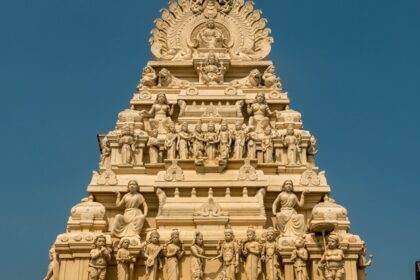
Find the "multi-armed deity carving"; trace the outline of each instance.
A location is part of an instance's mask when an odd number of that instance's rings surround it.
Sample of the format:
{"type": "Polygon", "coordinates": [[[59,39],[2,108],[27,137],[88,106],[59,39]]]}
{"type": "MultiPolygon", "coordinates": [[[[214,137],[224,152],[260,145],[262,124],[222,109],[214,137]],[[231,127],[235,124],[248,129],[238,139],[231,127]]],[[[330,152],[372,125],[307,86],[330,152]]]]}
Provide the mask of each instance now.
{"type": "Polygon", "coordinates": [[[305,247],[305,239],[301,237],[299,237],[295,242],[295,250],[293,250],[292,254],[290,259],[293,263],[295,278],[295,280],[309,280],[309,276],[307,268],[307,262],[309,257],[307,249],[305,247]]]}
{"type": "Polygon", "coordinates": [[[159,240],[160,236],[157,230],[153,230],[150,234],[147,242],[144,248],[144,257],[146,258],[145,262],[146,272],[146,280],[157,280],[159,275],[159,269],[162,269],[162,259],[161,261],[163,245],[162,247],[159,240]]]}
{"type": "Polygon", "coordinates": [[[129,277],[133,275],[134,269],[134,265],[136,261],[135,257],[131,256],[129,249],[128,251],[130,244],[130,240],[128,239],[122,239],[119,244],[119,248],[116,255],[118,280],[134,280],[129,277]]]}
{"type": "Polygon", "coordinates": [[[191,279],[194,280],[202,280],[204,275],[204,268],[205,260],[210,260],[211,258],[204,255],[205,250],[204,249],[204,243],[203,234],[200,232],[196,232],[195,235],[193,242],[191,246],[191,258],[190,262],[191,274],[191,279]]]}
{"type": "Polygon", "coordinates": [[[226,228],[224,232],[224,236],[225,236],[224,240],[219,242],[218,249],[219,254],[218,256],[222,262],[222,271],[221,280],[235,280],[237,274],[239,270],[239,257],[240,249],[238,244],[234,238],[234,234],[231,228],[226,228]]]}
{"type": "Polygon", "coordinates": [[[225,35],[221,29],[217,27],[215,22],[213,19],[209,19],[206,23],[204,28],[199,31],[196,36],[193,40],[193,48],[204,48],[208,49],[225,48],[227,47],[227,39],[225,35]]]}
{"type": "Polygon", "coordinates": [[[226,66],[220,61],[215,53],[210,52],[207,56],[206,60],[199,65],[197,69],[199,75],[199,79],[200,83],[207,85],[215,85],[220,84],[224,82],[224,77],[226,70],[226,66]]]}
{"type": "Polygon", "coordinates": [[[325,279],[326,280],[343,280],[345,271],[344,266],[344,253],[340,246],[340,240],[339,236],[333,233],[328,236],[328,242],[323,255],[320,261],[319,267],[325,279]]]}
{"type": "Polygon", "coordinates": [[[171,280],[179,280],[180,274],[179,261],[183,256],[185,252],[183,243],[180,239],[180,235],[179,231],[175,229],[171,234],[170,239],[164,246],[162,251],[165,258],[165,272],[166,278],[164,279],[171,280]]]}
{"type": "Polygon", "coordinates": [[[103,234],[96,237],[94,244],[94,248],[90,252],[90,259],[89,266],[88,270],[89,280],[106,280],[107,266],[108,263],[111,259],[111,249],[107,247],[106,242],[106,238],[103,234]]]}
{"type": "Polygon", "coordinates": [[[280,273],[280,266],[278,254],[277,244],[276,240],[275,231],[271,226],[266,232],[266,240],[262,246],[262,255],[261,259],[265,264],[265,271],[266,275],[265,276],[267,280],[278,280],[280,273]]]}
{"type": "Polygon", "coordinates": [[[112,235],[119,238],[126,237],[138,237],[143,227],[148,211],[148,207],[146,202],[143,196],[139,191],[139,186],[137,181],[131,180],[128,184],[128,193],[121,198],[121,193],[117,192],[116,206],[120,207],[124,206],[124,215],[117,214],[115,217],[112,229],[112,235]],[[144,211],[145,212],[141,211],[140,207],[143,207],[144,211]]]}
{"type": "Polygon", "coordinates": [[[300,201],[294,192],[293,194],[293,182],[290,180],[286,180],[283,185],[282,192],[278,195],[273,204],[272,211],[273,209],[273,214],[276,218],[277,222],[277,227],[280,232],[281,236],[303,236],[305,229],[305,223],[303,214],[298,214],[295,208],[297,206],[302,207],[304,203],[305,192],[302,193],[300,201]],[[281,211],[277,212],[277,205],[280,204],[280,210],[281,211]]]}
{"type": "Polygon", "coordinates": [[[247,231],[247,240],[243,243],[242,248],[242,253],[245,257],[246,261],[245,262],[245,272],[248,280],[257,280],[259,275],[262,271],[261,262],[261,251],[262,247],[260,243],[258,242],[256,233],[255,228],[249,227],[247,231]]]}

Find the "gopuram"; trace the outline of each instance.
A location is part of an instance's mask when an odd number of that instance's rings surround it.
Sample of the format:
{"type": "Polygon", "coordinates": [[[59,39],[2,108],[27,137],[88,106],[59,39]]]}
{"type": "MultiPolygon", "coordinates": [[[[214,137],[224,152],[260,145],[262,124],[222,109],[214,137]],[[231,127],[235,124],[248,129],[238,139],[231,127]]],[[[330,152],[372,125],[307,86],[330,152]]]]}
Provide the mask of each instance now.
{"type": "Polygon", "coordinates": [[[157,21],[150,40],[152,53],[155,58],[144,67],[141,79],[127,109],[120,113],[114,130],[98,136],[101,155],[98,171],[94,171],[87,189],[88,196],[72,208],[65,233],[58,235],[50,251],[50,264],[45,279],[62,280],[198,280],[210,279],[231,280],[237,279],[256,280],[366,280],[365,268],[371,264],[371,256],[367,258],[365,243],[360,237],[349,232],[350,224],[346,209],[332,199],[325,173],[316,164],[317,138],[304,128],[301,114],[294,110],[271,61],[267,60],[273,40],[259,9],[254,9],[252,1],[236,0],[172,0],[157,21]]]}

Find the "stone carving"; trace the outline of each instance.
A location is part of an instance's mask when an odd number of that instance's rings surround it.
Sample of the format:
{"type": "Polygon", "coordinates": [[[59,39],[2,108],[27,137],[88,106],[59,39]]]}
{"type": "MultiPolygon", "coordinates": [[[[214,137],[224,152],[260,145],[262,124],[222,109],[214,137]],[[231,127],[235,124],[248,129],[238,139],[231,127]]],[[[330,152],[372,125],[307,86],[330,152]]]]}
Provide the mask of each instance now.
{"type": "Polygon", "coordinates": [[[316,146],[317,142],[315,136],[311,136],[310,139],[309,146],[307,149],[307,159],[308,163],[315,167],[316,165],[315,161],[315,157],[318,151],[316,146]]]}
{"type": "Polygon", "coordinates": [[[142,110],[139,114],[154,118],[150,120],[151,124],[156,128],[157,128],[159,133],[167,133],[167,126],[172,123],[171,117],[174,111],[174,106],[169,105],[165,93],[159,93],[156,98],[154,103],[149,111],[142,110]]]}
{"type": "Polygon", "coordinates": [[[293,251],[290,259],[293,263],[295,278],[295,280],[309,280],[308,272],[307,267],[307,262],[309,257],[307,249],[305,247],[305,240],[302,238],[298,238],[295,242],[295,250],[293,251]]]}
{"type": "Polygon", "coordinates": [[[193,47],[196,48],[204,48],[209,49],[222,48],[227,47],[227,42],[222,30],[216,26],[215,21],[211,19],[209,19],[206,23],[205,28],[198,32],[195,39],[194,38],[194,43],[193,47]]]}
{"type": "Polygon", "coordinates": [[[171,160],[177,159],[176,158],[177,145],[178,139],[178,135],[176,131],[175,126],[173,123],[170,123],[168,127],[168,132],[166,135],[165,141],[165,145],[164,147],[166,151],[166,159],[171,160]]]}
{"type": "Polygon", "coordinates": [[[275,113],[270,110],[270,109],[266,101],[265,95],[262,93],[258,93],[256,96],[254,101],[250,104],[248,104],[247,111],[250,116],[249,121],[249,126],[255,128],[256,133],[263,133],[265,128],[265,127],[269,125],[269,117],[275,113]]]}
{"type": "Polygon", "coordinates": [[[255,88],[260,86],[261,82],[261,72],[257,69],[253,69],[247,77],[241,79],[233,80],[231,83],[231,85],[237,88],[241,87],[248,88],[255,88]]]}
{"type": "Polygon", "coordinates": [[[168,168],[167,169],[164,178],[167,181],[180,181],[184,180],[184,176],[182,168],[179,166],[177,160],[173,160],[171,166],[168,168]]]}
{"type": "Polygon", "coordinates": [[[202,126],[201,122],[195,125],[195,127],[194,132],[192,136],[193,154],[195,159],[201,159],[204,155],[204,150],[205,136],[202,130],[202,126]]]}
{"type": "Polygon", "coordinates": [[[54,247],[52,247],[49,252],[49,258],[50,262],[48,268],[48,269],[46,276],[42,279],[47,280],[59,280],[60,265],[59,260],[58,254],[56,252],[54,247]]]}
{"type": "Polygon", "coordinates": [[[229,158],[231,143],[232,145],[232,138],[226,122],[222,122],[218,137],[219,149],[219,158],[222,160],[226,160],[229,158]]]}
{"type": "Polygon", "coordinates": [[[238,272],[239,266],[239,251],[240,249],[237,243],[234,239],[234,234],[231,228],[229,227],[225,229],[224,234],[225,237],[224,240],[219,242],[218,247],[218,254],[217,258],[221,258],[222,262],[222,266],[221,279],[224,280],[235,280],[238,272]]]}
{"type": "Polygon", "coordinates": [[[197,70],[198,70],[200,82],[206,85],[213,85],[222,84],[224,80],[224,73],[225,75],[226,68],[223,64],[223,62],[220,62],[217,57],[214,53],[209,53],[204,63],[202,63],[198,66],[197,70]]]}
{"type": "Polygon", "coordinates": [[[111,170],[104,170],[106,171],[102,171],[99,175],[95,170],[93,173],[96,178],[96,182],[98,185],[111,186],[117,185],[118,182],[116,174],[111,170]]]}
{"type": "Polygon", "coordinates": [[[260,244],[257,240],[255,229],[250,226],[247,231],[247,240],[243,243],[242,250],[242,254],[246,257],[245,268],[245,272],[248,280],[256,280],[261,272],[261,248],[260,244]]]}
{"type": "Polygon", "coordinates": [[[258,176],[255,168],[250,164],[250,160],[249,159],[245,159],[245,162],[243,166],[239,169],[238,176],[238,180],[244,181],[248,180],[250,181],[254,181],[258,179],[258,176]]]}
{"type": "Polygon", "coordinates": [[[243,107],[245,103],[244,100],[240,100],[235,103],[236,116],[239,117],[243,117],[242,110],[243,107]]]}
{"type": "Polygon", "coordinates": [[[222,211],[222,209],[220,205],[214,201],[213,197],[209,197],[207,202],[200,206],[200,208],[193,214],[194,216],[209,217],[215,217],[226,216],[229,214],[227,213],[222,211]]]}
{"type": "Polygon", "coordinates": [[[274,163],[273,155],[274,153],[273,137],[272,132],[270,127],[266,127],[265,130],[264,135],[261,140],[261,147],[263,154],[263,159],[264,163],[274,163]]]}
{"type": "Polygon", "coordinates": [[[101,141],[101,148],[100,165],[98,165],[102,168],[107,168],[110,166],[110,162],[111,152],[110,143],[107,137],[104,137],[101,141]]]}
{"type": "Polygon", "coordinates": [[[167,198],[166,194],[162,189],[158,188],[156,190],[156,194],[158,198],[159,203],[159,207],[157,215],[158,217],[161,214],[162,210],[163,207],[166,202],[166,198],[167,198]]]}
{"type": "Polygon", "coordinates": [[[137,89],[139,92],[142,88],[146,87],[147,88],[153,87],[157,85],[157,77],[158,79],[156,72],[153,67],[149,66],[145,66],[143,70],[142,77],[138,86],[137,85],[137,89]]]}
{"type": "Polygon", "coordinates": [[[276,67],[275,69],[274,65],[270,65],[265,71],[262,76],[262,81],[264,86],[266,87],[279,89],[281,91],[282,89],[282,85],[280,81],[280,79],[276,74],[276,67]]]}
{"type": "Polygon", "coordinates": [[[323,255],[320,261],[319,266],[320,270],[321,270],[325,280],[343,280],[345,271],[344,266],[344,253],[342,249],[340,249],[340,245],[339,236],[333,233],[328,236],[328,243],[323,255]]]}
{"type": "Polygon", "coordinates": [[[163,68],[159,71],[158,78],[158,87],[171,88],[185,88],[189,87],[190,83],[189,81],[179,79],[172,75],[172,74],[168,69],[164,68],[163,68]]]}
{"type": "Polygon", "coordinates": [[[143,196],[139,191],[139,186],[136,180],[131,180],[128,184],[128,193],[121,198],[121,193],[117,192],[116,206],[120,207],[124,206],[125,210],[123,215],[118,214],[115,217],[111,233],[114,236],[118,238],[129,237],[135,237],[139,235],[143,227],[146,217],[148,213],[148,207],[146,202],[143,196]],[[143,207],[144,213],[138,208],[143,207]]]}
{"type": "Polygon", "coordinates": [[[282,236],[300,236],[304,234],[305,225],[304,218],[303,214],[297,214],[295,209],[296,205],[302,207],[304,203],[305,192],[302,193],[300,201],[298,198],[293,192],[293,182],[290,180],[286,180],[283,185],[281,193],[277,197],[274,202],[272,207],[273,215],[276,216],[277,222],[277,226],[282,236]],[[280,202],[281,207],[279,212],[277,212],[277,206],[280,202]]]}
{"type": "Polygon", "coordinates": [[[180,109],[178,117],[182,117],[184,116],[187,105],[187,103],[183,100],[178,100],[178,102],[177,103],[180,109]]]}
{"type": "Polygon", "coordinates": [[[194,14],[201,14],[204,10],[204,1],[206,0],[191,0],[190,9],[194,14]]]}
{"type": "Polygon", "coordinates": [[[94,244],[94,248],[90,252],[90,258],[88,272],[88,280],[106,280],[107,265],[111,258],[111,249],[106,247],[106,239],[104,235],[100,235],[95,238],[94,244]]]}
{"type": "Polygon", "coordinates": [[[245,149],[245,145],[247,136],[246,132],[242,127],[242,126],[241,122],[237,122],[235,125],[235,130],[232,137],[234,141],[234,146],[233,159],[242,159],[244,155],[245,149]]]}
{"type": "Polygon", "coordinates": [[[319,186],[321,182],[319,177],[317,173],[312,169],[312,165],[308,164],[306,171],[301,175],[300,184],[300,185],[305,186],[319,186]]]}
{"type": "Polygon", "coordinates": [[[373,255],[369,255],[369,257],[370,258],[366,259],[366,245],[367,244],[363,243],[362,250],[359,256],[358,261],[358,280],[366,280],[366,273],[365,271],[367,267],[371,266],[373,259],[373,255]]]}
{"type": "Polygon", "coordinates": [[[159,269],[162,269],[161,253],[163,248],[160,244],[159,240],[160,236],[157,230],[153,230],[150,234],[149,238],[145,246],[144,251],[144,255],[146,259],[145,261],[146,273],[146,280],[157,280],[159,275],[159,269]]]}
{"type": "Polygon", "coordinates": [[[204,253],[203,234],[200,232],[196,232],[195,235],[193,242],[191,246],[191,258],[190,262],[191,272],[191,276],[193,280],[201,280],[203,279],[204,271],[203,273],[204,267],[204,261],[206,260],[210,260],[211,258],[205,256],[204,253]]]}
{"type": "Polygon", "coordinates": [[[122,131],[118,138],[118,142],[120,147],[121,161],[122,165],[131,165],[135,164],[135,157],[134,155],[137,150],[136,144],[137,140],[137,138],[133,131],[132,127],[127,125],[128,126],[124,126],[122,131]]]}
{"type": "Polygon", "coordinates": [[[149,148],[149,156],[150,162],[151,164],[155,164],[159,162],[159,151],[160,147],[158,139],[158,131],[159,130],[156,129],[152,130],[150,135],[148,139],[147,145],[149,148]]]}
{"type": "Polygon", "coordinates": [[[266,193],[267,192],[265,188],[262,188],[258,190],[255,196],[258,200],[258,201],[260,208],[260,212],[261,216],[266,216],[265,205],[264,200],[266,193]]]}
{"type": "Polygon", "coordinates": [[[284,146],[286,147],[287,151],[287,159],[288,165],[298,165],[300,162],[300,150],[301,152],[300,143],[300,135],[296,135],[292,125],[287,128],[287,134],[284,138],[284,146]]]}
{"type": "Polygon", "coordinates": [[[192,138],[192,137],[188,130],[188,125],[185,121],[181,126],[181,130],[178,134],[177,149],[179,152],[179,157],[182,161],[189,158],[190,150],[190,142],[192,138]]]}
{"type": "Polygon", "coordinates": [[[265,264],[265,279],[270,280],[278,280],[280,272],[279,266],[280,267],[277,250],[277,244],[275,236],[275,232],[273,228],[269,228],[266,232],[266,240],[263,244],[262,249],[262,255],[261,259],[265,264]]]}
{"type": "Polygon", "coordinates": [[[254,132],[248,132],[247,137],[247,159],[253,160],[251,159],[256,159],[256,146],[257,134],[254,132]]]}
{"type": "Polygon", "coordinates": [[[209,123],[207,128],[207,132],[205,134],[205,139],[206,145],[205,147],[206,153],[208,160],[212,160],[216,159],[216,153],[218,141],[218,137],[217,133],[215,129],[215,125],[213,123],[209,123]]]}
{"type": "Polygon", "coordinates": [[[183,257],[184,253],[184,248],[183,244],[180,239],[180,234],[178,230],[174,229],[171,234],[170,240],[165,244],[162,251],[165,258],[165,272],[166,278],[164,279],[171,280],[179,280],[179,260],[183,257]]]}
{"type": "Polygon", "coordinates": [[[116,255],[117,267],[117,272],[118,280],[134,280],[133,277],[134,263],[136,262],[136,258],[132,257],[128,249],[130,245],[130,240],[128,239],[122,239],[119,244],[119,248],[116,255]]]}

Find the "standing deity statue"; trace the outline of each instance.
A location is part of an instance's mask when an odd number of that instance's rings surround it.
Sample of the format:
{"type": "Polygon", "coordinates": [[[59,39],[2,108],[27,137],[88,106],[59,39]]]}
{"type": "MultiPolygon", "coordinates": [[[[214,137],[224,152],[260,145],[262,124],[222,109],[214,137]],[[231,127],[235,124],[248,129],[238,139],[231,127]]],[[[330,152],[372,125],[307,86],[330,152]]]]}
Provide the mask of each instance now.
{"type": "Polygon", "coordinates": [[[221,258],[223,267],[222,268],[222,275],[221,280],[235,280],[239,269],[239,247],[234,239],[234,235],[232,229],[228,228],[224,231],[225,239],[219,242],[218,249],[219,255],[215,258],[221,258]]]}
{"type": "Polygon", "coordinates": [[[130,240],[128,239],[122,239],[119,244],[119,248],[116,255],[118,280],[132,280],[134,279],[130,279],[131,271],[133,271],[136,260],[134,257],[130,256],[130,253],[128,249],[130,244],[130,240]]]}
{"type": "Polygon", "coordinates": [[[333,233],[331,233],[328,238],[327,242],[327,246],[321,259],[319,268],[323,273],[325,280],[343,280],[345,272],[344,265],[344,253],[340,246],[339,236],[333,233]]]}
{"type": "Polygon", "coordinates": [[[137,85],[137,90],[139,91],[144,87],[153,87],[157,85],[157,76],[156,72],[153,67],[149,66],[144,67],[142,77],[142,78],[138,86],[137,85]]]}
{"type": "Polygon", "coordinates": [[[90,258],[88,272],[88,280],[105,280],[106,276],[108,262],[111,260],[111,249],[106,247],[106,240],[105,236],[101,235],[95,238],[94,244],[94,248],[90,252],[90,258]]]}
{"type": "Polygon", "coordinates": [[[231,134],[228,128],[228,126],[226,122],[222,122],[218,137],[219,147],[219,156],[221,160],[227,160],[229,157],[232,140],[231,134]]]}
{"type": "Polygon", "coordinates": [[[132,129],[129,125],[125,125],[127,126],[124,126],[122,131],[118,138],[118,142],[120,147],[121,159],[121,163],[125,165],[131,165],[135,163],[135,153],[137,149],[136,146],[137,139],[132,129]]]}
{"type": "Polygon", "coordinates": [[[263,245],[262,250],[262,260],[265,264],[265,274],[266,272],[265,279],[268,280],[278,280],[280,272],[280,266],[278,258],[277,241],[276,243],[275,232],[273,228],[269,228],[266,233],[266,241],[263,245]]]}
{"type": "Polygon", "coordinates": [[[156,98],[154,103],[149,111],[142,110],[140,113],[142,116],[145,115],[149,117],[154,117],[150,121],[153,126],[158,129],[158,133],[166,133],[168,124],[172,123],[171,117],[174,111],[174,106],[169,104],[166,97],[165,93],[159,93],[156,98]]]}
{"type": "Polygon", "coordinates": [[[256,233],[254,228],[249,227],[247,231],[247,240],[243,243],[242,250],[242,254],[246,257],[245,268],[245,272],[248,280],[257,280],[260,273],[262,269],[261,266],[261,246],[257,239],[256,233]]]}
{"type": "Polygon", "coordinates": [[[226,46],[225,40],[226,42],[226,40],[222,31],[222,30],[217,27],[214,20],[210,19],[206,22],[206,27],[199,31],[194,41],[195,41],[194,47],[197,48],[205,48],[209,49],[222,48],[226,46]]]}
{"type": "Polygon", "coordinates": [[[57,280],[59,279],[59,275],[60,267],[59,259],[58,255],[55,250],[54,247],[52,247],[49,252],[49,258],[50,262],[49,264],[47,273],[45,277],[44,276],[44,280],[57,280]]]}
{"type": "Polygon", "coordinates": [[[214,53],[209,53],[205,62],[200,65],[197,69],[198,69],[200,78],[200,82],[206,85],[215,84],[222,84],[224,80],[224,74],[226,70],[226,67],[220,62],[219,61],[217,57],[214,53]]]}
{"type": "Polygon", "coordinates": [[[215,129],[215,125],[213,123],[209,123],[207,129],[207,133],[205,134],[206,150],[207,159],[212,160],[216,159],[216,153],[218,141],[218,135],[215,129]]]}
{"type": "Polygon", "coordinates": [[[233,158],[236,159],[242,159],[244,155],[246,139],[247,136],[246,133],[242,127],[241,122],[237,122],[235,125],[235,130],[233,134],[234,146],[233,158]]]}
{"type": "Polygon", "coordinates": [[[101,141],[101,146],[100,167],[102,168],[109,169],[110,165],[111,152],[110,143],[107,137],[104,137],[101,141]]]}
{"type": "Polygon", "coordinates": [[[293,182],[290,180],[286,180],[283,185],[281,193],[277,197],[274,202],[272,207],[273,215],[276,216],[277,222],[277,226],[282,236],[303,236],[305,228],[305,223],[303,214],[298,214],[295,209],[296,205],[303,208],[304,203],[305,191],[302,193],[300,201],[297,196],[293,192],[293,182]],[[279,212],[277,212],[277,206],[280,202],[281,207],[279,212]]]}
{"type": "Polygon", "coordinates": [[[189,158],[190,148],[190,142],[192,138],[192,137],[188,130],[188,125],[185,121],[184,123],[182,123],[180,132],[178,133],[177,148],[178,152],[179,150],[179,157],[181,160],[185,160],[189,158]]]}
{"type": "Polygon", "coordinates": [[[121,193],[117,192],[116,206],[120,207],[124,206],[125,210],[123,215],[117,214],[115,217],[111,232],[113,236],[118,238],[129,237],[138,237],[143,227],[148,211],[148,207],[143,196],[139,191],[139,186],[136,180],[132,180],[128,182],[128,193],[124,195],[121,200],[121,193]],[[144,213],[139,209],[142,205],[144,209],[144,213]]]}
{"type": "Polygon", "coordinates": [[[194,132],[192,136],[193,150],[193,154],[196,160],[197,159],[201,159],[204,155],[204,148],[205,136],[202,130],[202,126],[201,123],[197,123],[195,127],[194,132]]]}
{"type": "Polygon", "coordinates": [[[191,259],[190,263],[191,269],[191,275],[193,280],[202,280],[203,278],[204,272],[204,260],[208,260],[212,258],[210,258],[205,256],[204,253],[203,234],[199,232],[196,232],[195,235],[192,246],[191,247],[191,259]]]}
{"type": "Polygon", "coordinates": [[[305,240],[302,238],[298,238],[295,242],[295,249],[292,253],[291,258],[290,260],[294,263],[293,266],[294,268],[295,280],[309,280],[309,278],[307,268],[307,261],[309,257],[307,249],[305,247],[305,240]]]}
{"type": "Polygon", "coordinates": [[[265,130],[264,135],[261,140],[261,147],[263,154],[263,162],[266,163],[272,163],[274,162],[273,157],[274,152],[273,137],[272,132],[270,127],[266,127],[265,130]]]}
{"type": "Polygon", "coordinates": [[[250,104],[248,104],[247,111],[250,116],[249,121],[249,126],[251,127],[255,127],[255,131],[258,133],[262,133],[264,132],[264,128],[269,125],[269,117],[275,113],[271,111],[267,103],[264,93],[258,93],[256,96],[254,101],[250,104]]]}
{"type": "Polygon", "coordinates": [[[159,150],[160,148],[158,138],[158,131],[159,130],[155,129],[151,131],[151,134],[148,139],[147,145],[149,148],[149,156],[150,162],[151,164],[155,164],[159,162],[159,150]]]}
{"type": "Polygon", "coordinates": [[[281,84],[280,79],[276,74],[276,70],[275,66],[271,65],[265,70],[265,71],[262,76],[262,80],[264,84],[264,86],[271,88],[273,87],[277,88],[281,90],[282,89],[282,85],[281,84]]]}
{"type": "Polygon", "coordinates": [[[358,261],[358,280],[366,280],[366,268],[370,266],[372,263],[373,259],[373,255],[369,255],[369,257],[370,258],[366,259],[366,245],[364,242],[363,245],[361,253],[359,256],[358,261]]]}
{"type": "Polygon", "coordinates": [[[179,280],[180,273],[179,270],[179,261],[183,256],[185,252],[184,251],[183,243],[181,241],[179,237],[180,233],[176,229],[172,231],[170,239],[164,246],[162,251],[164,256],[166,260],[165,264],[166,280],[179,280]]]}
{"type": "Polygon", "coordinates": [[[168,127],[168,133],[166,134],[165,143],[165,148],[167,156],[166,159],[171,160],[177,159],[176,158],[177,144],[178,140],[178,136],[176,131],[175,126],[172,122],[168,127]]]}
{"type": "Polygon", "coordinates": [[[311,136],[309,146],[307,150],[307,160],[310,165],[314,167],[316,166],[315,159],[315,157],[318,151],[316,146],[317,142],[315,136],[311,136]]]}
{"type": "Polygon", "coordinates": [[[287,133],[284,137],[284,143],[283,143],[287,150],[287,153],[288,165],[298,165],[300,161],[300,150],[301,152],[300,143],[300,137],[296,136],[294,130],[292,126],[287,127],[287,133]]]}
{"type": "Polygon", "coordinates": [[[144,255],[146,259],[145,263],[146,271],[146,280],[157,280],[159,275],[159,269],[162,269],[161,253],[163,248],[160,244],[159,240],[160,236],[157,230],[153,230],[150,234],[149,238],[145,246],[144,251],[144,255]]]}
{"type": "Polygon", "coordinates": [[[256,154],[257,150],[256,146],[257,135],[256,133],[252,131],[248,131],[246,139],[247,145],[247,159],[254,160],[252,159],[256,159],[256,154]]]}

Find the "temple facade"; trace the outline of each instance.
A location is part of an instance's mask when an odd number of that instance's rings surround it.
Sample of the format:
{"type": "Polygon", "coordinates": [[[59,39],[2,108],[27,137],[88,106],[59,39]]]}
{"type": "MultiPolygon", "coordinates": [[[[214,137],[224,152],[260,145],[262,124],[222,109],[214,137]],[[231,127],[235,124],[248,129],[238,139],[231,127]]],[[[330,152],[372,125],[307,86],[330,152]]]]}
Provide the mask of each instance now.
{"type": "Polygon", "coordinates": [[[365,268],[371,264],[371,257],[367,257],[365,243],[358,235],[351,233],[347,210],[330,197],[331,189],[324,172],[317,166],[316,157],[318,152],[316,137],[303,128],[302,114],[292,109],[288,93],[284,89],[273,63],[267,59],[273,42],[267,22],[249,0],[172,0],[156,22],[150,40],[152,54],[156,57],[145,66],[139,83],[127,109],[119,113],[114,130],[97,136],[101,155],[98,171],[94,171],[87,189],[88,196],[71,209],[66,231],[58,236],[50,250],[50,264],[45,279],[64,280],[198,280],[211,279],[232,280],[237,279],[258,280],[366,280],[365,268]]]}

